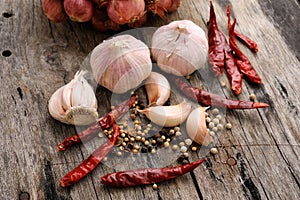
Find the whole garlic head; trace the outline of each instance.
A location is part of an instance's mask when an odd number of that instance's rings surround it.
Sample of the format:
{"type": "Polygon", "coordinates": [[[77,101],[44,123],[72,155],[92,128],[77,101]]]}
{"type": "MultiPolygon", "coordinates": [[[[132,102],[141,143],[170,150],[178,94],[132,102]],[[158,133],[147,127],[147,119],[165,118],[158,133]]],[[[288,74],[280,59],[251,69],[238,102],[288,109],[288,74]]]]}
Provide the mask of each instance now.
{"type": "Polygon", "coordinates": [[[161,27],[157,29],[152,38],[151,53],[153,58],[157,63],[160,68],[164,71],[178,76],[186,76],[192,74],[196,70],[204,67],[207,60],[208,50],[208,42],[204,31],[199,26],[188,20],[183,20],[179,21],[174,21],[167,25],[161,27]]]}
{"type": "Polygon", "coordinates": [[[93,89],[85,79],[84,77],[85,71],[78,71],[75,75],[73,80],[72,80],[67,84],[63,86],[54,92],[49,101],[48,107],[50,115],[57,120],[67,124],[78,125],[87,125],[97,121],[98,117],[97,108],[97,100],[93,89]]]}
{"type": "Polygon", "coordinates": [[[111,91],[115,93],[124,93],[136,87],[145,79],[149,76],[152,70],[152,62],[150,58],[150,53],[149,49],[146,44],[139,40],[129,35],[121,35],[112,38],[103,42],[96,47],[92,52],[90,62],[95,79],[100,85],[105,87],[111,91]]]}

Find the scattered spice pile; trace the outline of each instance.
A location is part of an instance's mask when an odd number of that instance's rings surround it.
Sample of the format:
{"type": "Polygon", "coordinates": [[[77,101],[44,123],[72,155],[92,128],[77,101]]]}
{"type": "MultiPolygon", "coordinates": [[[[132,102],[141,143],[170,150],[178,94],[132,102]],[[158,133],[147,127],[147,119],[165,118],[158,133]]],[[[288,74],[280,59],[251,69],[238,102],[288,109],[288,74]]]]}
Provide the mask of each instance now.
{"type": "Polygon", "coordinates": [[[91,21],[93,27],[100,31],[106,31],[110,30],[119,31],[123,26],[135,27],[139,27],[146,23],[148,14],[157,15],[164,19],[167,17],[167,13],[175,12],[180,5],[180,0],[42,0],[42,7],[45,14],[52,22],[62,22],[68,19],[78,22],[86,22],[91,21]]]}
{"type": "MultiPolygon", "coordinates": [[[[229,45],[224,35],[217,27],[212,1],[207,41],[204,30],[189,20],[175,21],[156,30],[152,38],[152,43],[150,48],[141,41],[127,34],[114,37],[99,44],[93,51],[90,58],[91,67],[95,81],[115,94],[122,94],[132,91],[130,98],[112,107],[110,112],[95,122],[95,116],[91,118],[86,117],[89,113],[95,115],[97,102],[93,91],[83,77],[86,72],[77,72],[73,80],[55,92],[49,102],[49,112],[56,119],[67,124],[86,124],[88,118],[88,122],[93,124],[85,130],[67,138],[58,145],[58,151],[64,151],[77,144],[89,141],[97,137],[108,139],[79,165],[64,176],[60,183],[62,187],[70,186],[76,183],[97,167],[101,161],[105,162],[109,159],[108,154],[113,154],[119,157],[144,154],[154,155],[160,149],[164,148],[180,155],[179,160],[183,161],[189,157],[188,149],[196,153],[203,147],[209,147],[212,154],[218,153],[217,148],[211,148],[214,139],[224,128],[231,129],[231,124],[226,122],[220,109],[253,109],[270,107],[265,103],[251,101],[243,101],[228,99],[192,86],[183,76],[189,76],[198,69],[205,66],[208,56],[213,70],[218,74],[222,73],[224,66],[231,81],[231,87],[238,95],[241,91],[241,73],[254,82],[260,84],[261,80],[246,57],[238,48],[235,42],[235,36],[246,42],[257,53],[257,46],[242,35],[234,30],[236,19],[231,25],[230,20],[230,6],[227,10],[229,33],[229,45]],[[172,87],[177,88],[184,100],[175,105],[165,105],[170,97],[172,87]],[[147,97],[147,104],[141,100],[135,92],[144,80],[147,97]],[[151,57],[156,63],[158,72],[153,72],[151,57]],[[130,113],[124,121],[123,117],[126,113],[130,113]]],[[[107,174],[101,178],[101,183],[112,186],[121,187],[149,184],[175,178],[192,170],[205,161],[204,157],[194,162],[174,167],[141,169],[132,170],[107,174]]],[[[165,9],[159,10],[158,3],[164,1],[147,1],[148,9],[154,10],[163,17],[165,9]]],[[[105,5],[109,8],[110,3],[119,1],[103,1],[99,0],[98,5],[105,5]]],[[[64,0],[65,5],[72,0],[64,0]]],[[[157,189],[157,184],[152,186],[157,189]]]]}

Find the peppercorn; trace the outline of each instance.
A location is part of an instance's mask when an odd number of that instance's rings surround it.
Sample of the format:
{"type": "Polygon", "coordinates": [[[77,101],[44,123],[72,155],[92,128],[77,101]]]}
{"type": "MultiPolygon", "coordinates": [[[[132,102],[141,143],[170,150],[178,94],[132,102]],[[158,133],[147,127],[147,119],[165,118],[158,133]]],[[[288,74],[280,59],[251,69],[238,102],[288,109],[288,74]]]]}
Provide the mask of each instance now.
{"type": "Polygon", "coordinates": [[[142,137],[140,136],[136,136],[135,139],[136,141],[140,141],[142,137]]]}
{"type": "Polygon", "coordinates": [[[133,153],[136,154],[140,151],[136,149],[133,149],[133,153]]]}
{"type": "Polygon", "coordinates": [[[214,114],[215,115],[219,114],[219,109],[215,108],[212,110],[213,115],[214,114]]]}
{"type": "Polygon", "coordinates": [[[98,135],[98,137],[102,138],[104,135],[104,133],[103,132],[99,132],[98,135]]]}
{"type": "Polygon", "coordinates": [[[117,154],[117,156],[122,156],[122,152],[118,151],[117,154]]]}
{"type": "Polygon", "coordinates": [[[165,148],[169,147],[170,143],[168,142],[164,142],[164,146],[165,148]]]}
{"type": "Polygon", "coordinates": [[[151,142],[154,146],[157,142],[156,141],[156,140],[153,139],[151,142]]]}
{"type": "Polygon", "coordinates": [[[192,149],[192,151],[195,151],[193,152],[197,151],[197,147],[193,146],[192,149]]]}
{"type": "Polygon", "coordinates": [[[183,134],[179,131],[178,130],[175,134],[177,138],[178,137],[182,135],[183,134]]]}
{"type": "Polygon", "coordinates": [[[157,190],[158,189],[158,185],[157,184],[153,184],[153,186],[152,186],[154,190],[157,190]]]}
{"type": "Polygon", "coordinates": [[[222,124],[218,124],[217,126],[218,130],[221,130],[219,131],[223,130],[223,125],[222,124]]]}
{"type": "Polygon", "coordinates": [[[253,101],[256,99],[256,95],[252,93],[252,95],[251,93],[249,98],[252,102],[253,101]]]}
{"type": "Polygon", "coordinates": [[[134,148],[134,145],[132,143],[128,143],[127,148],[132,149],[134,148]]]}
{"type": "Polygon", "coordinates": [[[206,119],[205,119],[207,123],[210,123],[211,122],[211,118],[210,117],[206,117],[206,119]]]}
{"type": "Polygon", "coordinates": [[[216,125],[219,124],[219,120],[220,119],[214,118],[212,122],[216,125]]]}
{"type": "Polygon", "coordinates": [[[212,122],[210,122],[208,125],[209,128],[212,128],[216,125],[212,122]]]}
{"type": "Polygon", "coordinates": [[[171,147],[173,148],[171,149],[175,151],[178,150],[179,146],[178,148],[178,145],[174,145],[171,147]]]}
{"type": "Polygon", "coordinates": [[[231,123],[228,123],[225,125],[226,129],[231,129],[232,127],[231,123]]]}
{"type": "Polygon", "coordinates": [[[147,153],[148,152],[148,148],[143,146],[141,149],[142,154],[143,153],[147,153]]]}
{"type": "Polygon", "coordinates": [[[210,152],[215,155],[215,154],[219,153],[218,152],[217,148],[211,148],[210,152]]]}
{"type": "Polygon", "coordinates": [[[175,132],[180,131],[180,127],[174,127],[174,130],[175,132]]]}
{"type": "Polygon", "coordinates": [[[185,142],[186,145],[190,146],[192,144],[192,140],[190,139],[186,139],[185,142]]]}
{"type": "Polygon", "coordinates": [[[159,138],[156,140],[158,145],[162,145],[163,144],[163,140],[160,138],[159,138]]]}
{"type": "Polygon", "coordinates": [[[223,118],[222,115],[220,115],[220,114],[215,117],[219,120],[221,120],[223,118]]]}
{"type": "Polygon", "coordinates": [[[212,130],[213,132],[217,133],[218,132],[218,128],[217,127],[213,127],[212,130]]]}
{"type": "Polygon", "coordinates": [[[180,151],[184,153],[187,151],[187,147],[185,146],[181,146],[180,151]]]}
{"type": "Polygon", "coordinates": [[[155,154],[156,152],[157,151],[153,148],[151,151],[152,154],[155,154]]]}

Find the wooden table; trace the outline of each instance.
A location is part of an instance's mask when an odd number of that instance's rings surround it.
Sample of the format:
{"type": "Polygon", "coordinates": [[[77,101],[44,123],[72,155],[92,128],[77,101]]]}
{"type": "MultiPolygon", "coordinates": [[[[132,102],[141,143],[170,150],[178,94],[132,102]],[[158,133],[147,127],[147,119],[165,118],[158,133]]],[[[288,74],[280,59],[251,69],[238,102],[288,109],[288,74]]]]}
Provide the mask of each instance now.
{"type": "MultiPolygon", "coordinates": [[[[77,146],[63,153],[58,153],[56,147],[59,142],[76,132],[75,127],[62,124],[49,116],[47,105],[51,94],[58,88],[71,80],[85,58],[92,49],[111,34],[95,32],[89,24],[80,24],[68,21],[64,23],[56,24],[49,22],[42,12],[40,0],[22,1],[1,0],[0,33],[1,66],[0,143],[1,160],[0,165],[0,199],[125,199],[280,199],[300,199],[300,162],[299,111],[300,87],[298,86],[300,78],[300,10],[299,1],[293,0],[282,1],[256,0],[241,1],[237,0],[225,1],[216,0],[214,3],[220,29],[227,35],[226,15],[225,11],[228,1],[232,6],[232,14],[238,21],[236,29],[255,40],[259,46],[259,52],[255,55],[240,43],[237,43],[251,61],[264,81],[262,86],[253,86],[244,81],[242,94],[237,97],[230,91],[229,87],[223,88],[219,85],[221,95],[246,101],[251,93],[256,93],[257,99],[270,104],[270,108],[242,111],[227,111],[226,118],[233,126],[231,131],[227,130],[218,139],[216,146],[219,152],[216,156],[207,155],[208,161],[190,173],[176,179],[158,184],[160,190],[153,190],[151,186],[116,189],[102,186],[99,181],[99,176],[114,171],[102,164],[88,176],[71,188],[63,188],[59,186],[59,181],[64,174],[76,166],[91,153],[84,145],[77,146]],[[226,161],[230,158],[237,160],[237,165],[229,166],[226,161]]],[[[209,14],[209,0],[183,0],[180,8],[165,21],[155,18],[148,22],[147,26],[159,26],[177,19],[188,19],[194,21],[207,32],[206,24],[209,14]]],[[[100,115],[106,114],[108,105],[108,95],[104,94],[100,99],[100,115]]],[[[225,75],[218,78],[216,82],[228,81],[225,75]]],[[[198,156],[193,154],[191,160],[198,156]]]]}

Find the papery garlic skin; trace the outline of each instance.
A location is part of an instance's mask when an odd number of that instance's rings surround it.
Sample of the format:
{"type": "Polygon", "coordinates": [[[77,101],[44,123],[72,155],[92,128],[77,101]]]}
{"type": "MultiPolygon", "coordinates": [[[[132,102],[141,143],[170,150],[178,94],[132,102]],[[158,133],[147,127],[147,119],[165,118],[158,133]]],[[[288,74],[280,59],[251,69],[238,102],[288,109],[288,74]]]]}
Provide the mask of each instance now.
{"type": "Polygon", "coordinates": [[[185,101],[183,101],[183,102],[177,105],[169,106],[157,106],[149,107],[143,110],[138,111],[144,114],[154,123],[160,126],[167,127],[173,127],[179,125],[184,122],[190,113],[191,111],[191,104],[185,101]]]}
{"type": "Polygon", "coordinates": [[[170,85],[168,80],[162,74],[155,72],[151,72],[150,76],[146,79],[145,83],[145,87],[147,92],[148,99],[148,103],[150,106],[153,105],[161,106],[169,99],[170,95],[170,85]]]}
{"type": "Polygon", "coordinates": [[[145,79],[149,76],[152,70],[152,62],[150,58],[150,53],[149,49],[146,44],[139,40],[129,35],[120,35],[104,41],[100,44],[93,50],[91,55],[90,62],[95,80],[102,86],[106,87],[106,88],[115,93],[124,93],[136,87],[145,79]]]}
{"type": "Polygon", "coordinates": [[[208,42],[205,33],[202,28],[195,24],[191,21],[187,20],[182,20],[178,21],[174,21],[167,25],[161,27],[157,29],[152,38],[151,53],[153,58],[157,63],[160,68],[164,71],[178,76],[186,76],[191,74],[198,69],[203,68],[207,62],[208,48],[208,42]]]}
{"type": "Polygon", "coordinates": [[[93,89],[85,79],[84,77],[85,71],[78,71],[75,75],[73,80],[72,80],[67,84],[63,86],[54,92],[49,101],[48,107],[50,115],[55,119],[67,124],[78,125],[87,125],[97,121],[98,117],[97,109],[98,105],[97,104],[97,100],[93,89]]]}
{"type": "Polygon", "coordinates": [[[202,107],[198,107],[191,112],[187,119],[186,124],[186,129],[189,136],[189,137],[197,143],[204,146],[208,146],[212,139],[209,133],[206,125],[205,116],[205,110],[208,108],[202,107]]]}

